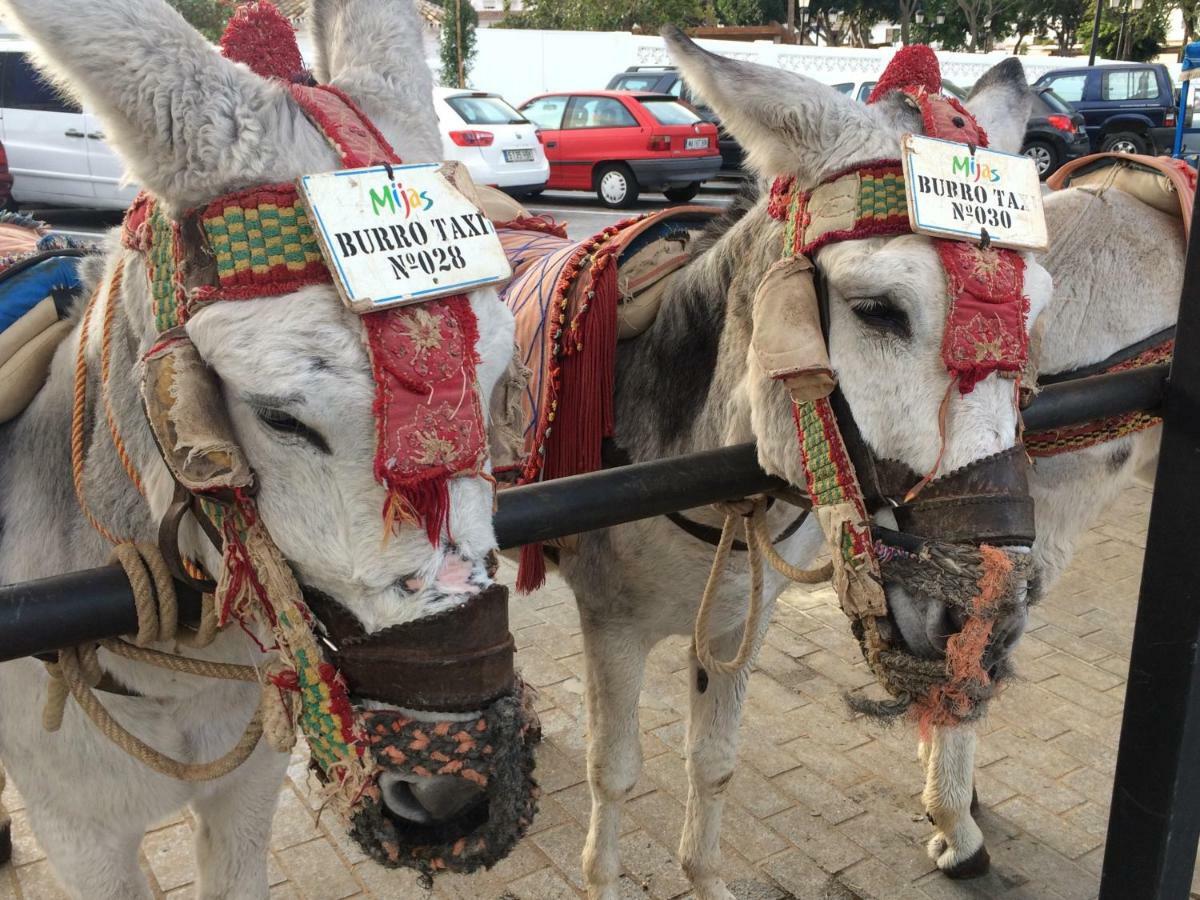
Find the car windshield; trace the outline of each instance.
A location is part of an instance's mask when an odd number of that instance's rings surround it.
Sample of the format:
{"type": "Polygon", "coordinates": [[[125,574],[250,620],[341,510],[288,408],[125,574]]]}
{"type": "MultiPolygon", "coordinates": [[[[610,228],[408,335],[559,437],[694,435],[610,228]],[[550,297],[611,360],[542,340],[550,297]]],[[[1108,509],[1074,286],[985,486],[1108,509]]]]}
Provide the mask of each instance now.
{"type": "Polygon", "coordinates": [[[845,95],[849,95],[852,93],[854,86],[854,82],[848,82],[831,85],[834,89],[845,95]]]}
{"type": "Polygon", "coordinates": [[[619,76],[611,88],[615,89],[634,91],[645,91],[656,90],[663,76],[662,71],[644,74],[634,74],[619,76]]]}
{"type": "Polygon", "coordinates": [[[673,99],[662,99],[644,98],[641,102],[657,122],[663,125],[687,125],[703,121],[701,117],[681,103],[673,99]]]}
{"type": "Polygon", "coordinates": [[[505,102],[502,98],[492,95],[460,95],[447,98],[445,102],[469,125],[526,124],[528,120],[505,102]]]}
{"type": "Polygon", "coordinates": [[[1032,111],[1034,115],[1048,115],[1052,114],[1073,115],[1074,109],[1050,87],[1034,90],[1034,103],[1032,111]]]}

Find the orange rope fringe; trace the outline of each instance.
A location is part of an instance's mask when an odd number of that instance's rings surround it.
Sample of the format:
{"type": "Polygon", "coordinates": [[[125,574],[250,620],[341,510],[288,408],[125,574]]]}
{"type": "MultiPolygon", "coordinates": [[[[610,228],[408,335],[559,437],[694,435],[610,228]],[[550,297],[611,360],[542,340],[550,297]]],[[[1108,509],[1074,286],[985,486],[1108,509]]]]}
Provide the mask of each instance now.
{"type": "Polygon", "coordinates": [[[973,703],[967,688],[976,685],[986,685],[991,681],[981,662],[991,636],[994,620],[989,614],[1003,596],[1014,564],[1001,549],[982,544],[980,550],[984,568],[978,583],[979,593],[971,600],[971,613],[960,633],[948,637],[946,652],[947,683],[937,686],[913,705],[922,738],[927,739],[932,727],[954,725],[970,713],[973,703]]]}

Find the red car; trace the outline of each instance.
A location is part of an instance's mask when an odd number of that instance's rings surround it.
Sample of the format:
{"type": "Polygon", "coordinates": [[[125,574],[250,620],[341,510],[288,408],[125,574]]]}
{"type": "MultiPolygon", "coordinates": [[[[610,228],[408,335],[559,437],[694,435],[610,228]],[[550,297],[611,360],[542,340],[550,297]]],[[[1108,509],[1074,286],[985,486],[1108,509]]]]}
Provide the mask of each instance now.
{"type": "Polygon", "coordinates": [[[716,175],[721,166],[717,129],[676,98],[667,94],[604,90],[587,92],[546,94],[530,99],[519,110],[537,126],[550,166],[549,189],[594,190],[605,206],[617,208],[632,205],[642,190],[662,191],[671,201],[686,202],[696,195],[702,182],[716,175]]]}

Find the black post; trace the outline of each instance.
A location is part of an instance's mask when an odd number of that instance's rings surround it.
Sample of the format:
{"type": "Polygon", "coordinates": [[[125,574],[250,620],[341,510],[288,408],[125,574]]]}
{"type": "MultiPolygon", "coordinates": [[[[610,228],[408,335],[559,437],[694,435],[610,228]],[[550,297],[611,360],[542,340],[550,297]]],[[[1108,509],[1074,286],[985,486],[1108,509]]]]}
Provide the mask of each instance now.
{"type": "Polygon", "coordinates": [[[1101,900],[1188,898],[1200,833],[1200,583],[1194,567],[1194,514],[1200,506],[1200,233],[1193,232],[1188,249],[1175,352],[1163,407],[1164,426],[1135,625],[1100,892],[1101,900]]]}
{"type": "Polygon", "coordinates": [[[1088,66],[1094,66],[1095,62],[1099,28],[1101,19],[1101,14],[1104,0],[1095,0],[1096,7],[1094,16],[1089,57],[1088,66]]]}

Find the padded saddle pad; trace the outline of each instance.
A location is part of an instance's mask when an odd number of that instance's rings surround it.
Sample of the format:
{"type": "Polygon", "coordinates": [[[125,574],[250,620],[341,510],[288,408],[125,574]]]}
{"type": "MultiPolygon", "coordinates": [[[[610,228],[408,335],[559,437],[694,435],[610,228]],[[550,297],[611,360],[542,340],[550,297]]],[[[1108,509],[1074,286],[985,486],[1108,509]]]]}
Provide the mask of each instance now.
{"type": "Polygon", "coordinates": [[[1046,184],[1053,190],[1080,188],[1101,192],[1108,188],[1118,189],[1156,209],[1181,220],[1186,241],[1190,233],[1194,197],[1197,183],[1197,171],[1186,162],[1168,157],[1155,157],[1131,154],[1103,153],[1083,157],[1067,163],[1048,178],[1046,184]]]}

